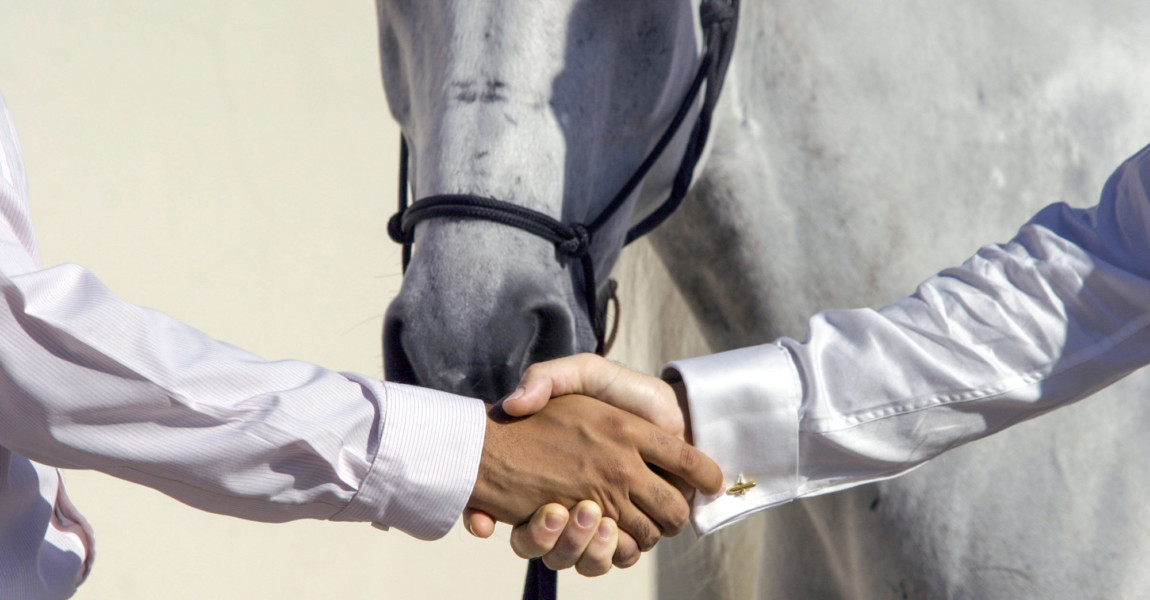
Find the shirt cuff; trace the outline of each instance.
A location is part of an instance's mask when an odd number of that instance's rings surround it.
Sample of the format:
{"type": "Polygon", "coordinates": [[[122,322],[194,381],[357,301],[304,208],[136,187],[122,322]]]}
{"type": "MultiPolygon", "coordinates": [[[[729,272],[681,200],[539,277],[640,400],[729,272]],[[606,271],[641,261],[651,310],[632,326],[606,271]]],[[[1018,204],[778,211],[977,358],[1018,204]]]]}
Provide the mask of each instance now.
{"type": "Polygon", "coordinates": [[[777,344],[752,347],[670,363],[664,369],[664,378],[681,377],[685,388],[694,445],[714,460],[723,470],[725,491],[717,497],[695,496],[691,524],[699,535],[705,535],[733,523],[750,514],[795,498],[798,481],[798,426],[802,388],[790,351],[777,344]],[[755,485],[743,491],[727,491],[740,480],[755,485]]]}
{"type": "Polygon", "coordinates": [[[383,383],[380,393],[386,395],[385,409],[376,456],[355,497],[333,520],[370,521],[380,529],[397,528],[417,538],[427,540],[437,539],[445,535],[460,516],[474,489],[486,431],[486,407],[480,400],[412,386],[383,383]]]}

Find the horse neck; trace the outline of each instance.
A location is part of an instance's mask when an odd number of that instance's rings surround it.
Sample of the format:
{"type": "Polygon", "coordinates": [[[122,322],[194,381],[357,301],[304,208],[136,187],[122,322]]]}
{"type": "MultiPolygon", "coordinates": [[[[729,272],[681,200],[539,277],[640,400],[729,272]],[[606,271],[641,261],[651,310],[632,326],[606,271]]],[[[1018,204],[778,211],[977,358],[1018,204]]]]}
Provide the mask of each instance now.
{"type": "Polygon", "coordinates": [[[1117,25],[1124,17],[1063,2],[1060,6],[1075,17],[1059,28],[1032,18],[1031,3],[940,5],[925,13],[912,1],[875,7],[837,0],[817,12],[800,3],[747,3],[740,22],[740,42],[716,116],[712,154],[705,171],[680,211],[652,239],[715,349],[765,342],[782,335],[802,338],[808,317],[823,309],[882,305],[913,292],[916,284],[942,268],[962,262],[983,244],[1006,239],[1043,205],[1062,200],[1085,206],[1095,201],[1110,167],[1145,143],[1150,117],[1136,108],[1150,103],[1146,62],[1114,48],[1142,43],[1135,30],[1117,25]],[[1113,30],[1112,39],[1100,44],[1091,33],[1113,30]],[[1011,31],[1008,39],[987,31],[1011,31]]]}

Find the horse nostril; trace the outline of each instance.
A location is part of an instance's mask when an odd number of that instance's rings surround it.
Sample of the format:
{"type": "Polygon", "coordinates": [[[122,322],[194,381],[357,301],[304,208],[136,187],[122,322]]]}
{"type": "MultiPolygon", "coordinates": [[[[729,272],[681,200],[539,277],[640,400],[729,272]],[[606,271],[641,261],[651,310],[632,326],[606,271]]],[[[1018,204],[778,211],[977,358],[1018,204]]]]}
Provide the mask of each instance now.
{"type": "Polygon", "coordinates": [[[383,336],[384,370],[386,380],[397,383],[410,384],[414,385],[419,383],[413,367],[403,347],[401,338],[402,320],[393,314],[389,308],[385,321],[383,336]]]}
{"type": "Polygon", "coordinates": [[[575,351],[574,336],[574,322],[569,309],[565,304],[557,303],[533,308],[532,313],[535,321],[534,337],[524,357],[524,369],[534,363],[552,359],[571,354],[575,351]]]}
{"type": "Polygon", "coordinates": [[[573,311],[560,297],[540,292],[532,286],[522,286],[513,293],[497,295],[499,301],[487,306],[452,307],[444,298],[410,297],[416,293],[408,289],[393,301],[386,312],[382,334],[384,373],[388,381],[422,386],[495,402],[515,388],[525,370],[533,363],[571,354],[575,351],[575,320],[573,311]]]}

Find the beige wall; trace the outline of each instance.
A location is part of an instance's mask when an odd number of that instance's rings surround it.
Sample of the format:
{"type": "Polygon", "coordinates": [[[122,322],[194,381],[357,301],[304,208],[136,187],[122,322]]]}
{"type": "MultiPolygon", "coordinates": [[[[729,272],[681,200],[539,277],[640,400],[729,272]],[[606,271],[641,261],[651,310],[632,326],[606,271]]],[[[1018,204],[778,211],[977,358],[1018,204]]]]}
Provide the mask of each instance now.
{"type": "MultiPolygon", "coordinates": [[[[397,247],[385,238],[385,224],[394,203],[397,130],[387,114],[379,82],[373,3],[369,0],[246,2],[235,0],[178,3],[137,0],[94,2],[40,0],[0,3],[0,87],[16,117],[27,162],[34,215],[46,263],[75,262],[87,266],[126,299],[167,312],[220,338],[271,359],[300,358],[338,369],[381,376],[379,334],[383,310],[400,283],[397,247]]],[[[96,569],[79,598],[149,599],[218,598],[514,598],[519,593],[524,564],[506,547],[508,530],[501,527],[494,542],[474,541],[458,527],[439,543],[418,542],[399,532],[382,533],[366,525],[313,522],[269,526],[197,512],[157,493],[92,472],[72,472],[68,482],[74,498],[96,527],[99,548],[96,569]]],[[[590,582],[565,573],[562,585],[564,599],[650,597],[653,560],[590,582]]]]}

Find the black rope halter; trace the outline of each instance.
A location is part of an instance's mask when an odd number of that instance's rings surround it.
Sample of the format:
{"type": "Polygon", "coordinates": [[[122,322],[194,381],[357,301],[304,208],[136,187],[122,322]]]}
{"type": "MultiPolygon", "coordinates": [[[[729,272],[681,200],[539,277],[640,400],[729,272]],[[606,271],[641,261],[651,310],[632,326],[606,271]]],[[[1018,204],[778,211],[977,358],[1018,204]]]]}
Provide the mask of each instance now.
{"type": "MultiPolygon", "coordinates": [[[[543,213],[493,198],[467,194],[436,195],[423,198],[408,206],[408,172],[409,152],[405,137],[401,137],[399,207],[388,223],[389,237],[402,246],[402,265],[405,273],[410,262],[415,226],[424,220],[442,217],[479,219],[508,225],[542,237],[553,244],[561,261],[580,261],[584,284],[584,300],[596,340],[596,354],[605,355],[613,341],[618,324],[618,304],[613,280],[608,281],[606,293],[616,303],[616,320],[610,336],[606,333],[607,302],[599,302],[593,260],[589,250],[596,234],[621,207],[643,180],[675,137],[706,83],[702,104],[668,198],[653,212],[626,232],[624,246],[653,230],[678,208],[686,194],[708,139],[712,116],[733,51],[740,0],[702,0],[700,7],[700,20],[705,37],[706,51],[688,91],[664,133],[605,209],[590,223],[563,223],[543,213]]],[[[524,600],[547,600],[556,598],[556,574],[538,559],[531,559],[524,594],[524,600]]]]}
{"type": "MultiPolygon", "coordinates": [[[[646,176],[678,132],[705,83],[707,88],[699,114],[669,195],[662,205],[627,232],[624,244],[628,244],[654,229],[673,213],[681,203],[688,189],[707,140],[713,112],[731,55],[738,9],[737,0],[705,0],[700,6],[701,20],[706,37],[706,52],[686,95],[664,133],[632,175],[602,212],[589,224],[561,222],[543,213],[493,198],[467,194],[453,194],[429,196],[408,205],[408,172],[409,152],[406,139],[401,137],[399,210],[388,222],[389,237],[403,246],[402,261],[404,272],[410,262],[415,227],[420,221],[441,217],[480,219],[515,227],[543,238],[554,244],[561,260],[580,261],[584,282],[584,300],[596,340],[596,353],[604,355],[609,348],[606,326],[607,309],[604,303],[599,302],[593,262],[589,249],[595,235],[621,207],[646,176]]],[[[609,297],[614,297],[614,282],[610,281],[607,290],[609,297]]]]}

